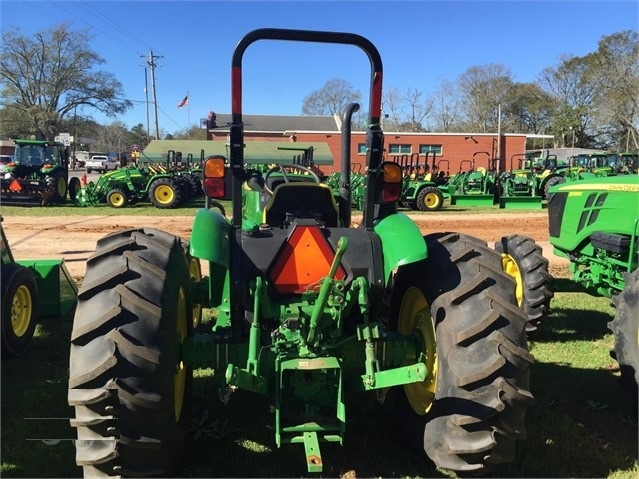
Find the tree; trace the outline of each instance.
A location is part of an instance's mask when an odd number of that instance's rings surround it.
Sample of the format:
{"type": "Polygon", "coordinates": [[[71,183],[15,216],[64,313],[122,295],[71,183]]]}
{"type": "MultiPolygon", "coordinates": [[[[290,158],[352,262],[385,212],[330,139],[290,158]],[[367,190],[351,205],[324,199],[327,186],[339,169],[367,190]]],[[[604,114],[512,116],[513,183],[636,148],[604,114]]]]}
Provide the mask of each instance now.
{"type": "Polygon", "coordinates": [[[94,69],[106,61],[89,48],[90,35],[85,31],[72,31],[68,22],[52,28],[37,32],[32,36],[24,36],[16,26],[3,32],[0,53],[0,95],[5,106],[3,113],[9,117],[16,113],[28,121],[28,130],[22,134],[31,134],[40,139],[53,139],[60,130],[61,119],[72,115],[79,107],[89,107],[110,116],[124,112],[132,106],[131,101],[119,99],[122,94],[122,86],[112,73],[94,69]]]}
{"type": "Polygon", "coordinates": [[[461,116],[459,95],[454,83],[448,80],[443,80],[433,97],[433,112],[432,116],[434,121],[433,131],[446,132],[456,131],[460,128],[461,116]]]}
{"type": "Polygon", "coordinates": [[[499,107],[506,103],[508,94],[513,85],[512,74],[508,68],[500,64],[490,64],[483,66],[472,66],[459,76],[457,83],[461,98],[462,107],[466,114],[467,127],[470,131],[474,130],[480,132],[497,131],[499,120],[499,107]]]}
{"type": "Polygon", "coordinates": [[[593,105],[597,89],[601,87],[599,81],[595,81],[589,70],[589,65],[592,59],[588,57],[563,56],[558,67],[548,67],[543,70],[540,77],[539,85],[547,90],[554,99],[556,103],[551,129],[560,146],[567,146],[565,138],[567,133],[572,130],[578,132],[578,139],[574,145],[588,148],[597,146],[591,130],[593,105]]]}
{"type": "Polygon", "coordinates": [[[341,79],[333,79],[326,82],[326,84],[320,89],[312,92],[304,98],[302,108],[302,113],[306,115],[319,115],[324,116],[336,114],[341,114],[344,110],[348,103],[361,101],[361,92],[354,89],[348,81],[341,79]]]}
{"type": "Polygon", "coordinates": [[[503,127],[509,129],[516,133],[531,133],[538,134],[550,128],[551,121],[554,105],[553,99],[537,85],[532,83],[515,83],[510,90],[507,95],[505,104],[502,110],[505,119],[503,127]]]}
{"type": "Polygon", "coordinates": [[[593,114],[595,121],[599,124],[602,135],[607,137],[607,141],[620,149],[639,149],[639,33],[629,30],[602,37],[598,45],[598,49],[592,56],[590,66],[590,75],[600,87],[595,93],[594,99],[595,109],[593,114]]]}
{"type": "Polygon", "coordinates": [[[403,94],[395,88],[391,88],[384,94],[384,113],[389,115],[389,119],[385,125],[385,129],[393,129],[396,131],[416,132],[425,131],[424,123],[427,116],[433,109],[433,98],[423,98],[423,92],[415,88],[408,87],[403,94]]]}

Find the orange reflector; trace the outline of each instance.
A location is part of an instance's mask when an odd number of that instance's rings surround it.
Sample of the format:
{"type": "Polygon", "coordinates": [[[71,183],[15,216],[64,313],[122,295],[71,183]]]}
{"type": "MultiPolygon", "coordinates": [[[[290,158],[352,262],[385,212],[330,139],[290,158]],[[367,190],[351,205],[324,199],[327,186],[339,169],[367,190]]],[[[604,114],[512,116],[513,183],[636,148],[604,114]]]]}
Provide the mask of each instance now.
{"type": "Polygon", "coordinates": [[[223,178],[225,174],[225,162],[223,157],[214,157],[206,160],[204,171],[204,176],[210,178],[223,178]]]}
{"type": "MultiPolygon", "coordinates": [[[[269,272],[269,277],[279,293],[301,293],[307,290],[308,286],[317,283],[323,278],[327,276],[334,258],[334,253],[330,245],[317,226],[298,226],[293,231],[277,256],[274,265],[269,272]]],[[[346,273],[340,264],[336,274],[336,279],[343,279],[346,273]]]]}
{"type": "Polygon", "coordinates": [[[20,183],[16,180],[15,179],[10,183],[9,187],[9,190],[12,191],[16,192],[20,192],[22,191],[22,187],[20,183]]]}
{"type": "Polygon", "coordinates": [[[382,166],[383,170],[384,183],[398,183],[402,182],[402,172],[401,167],[398,163],[392,162],[384,162],[382,166]]]}

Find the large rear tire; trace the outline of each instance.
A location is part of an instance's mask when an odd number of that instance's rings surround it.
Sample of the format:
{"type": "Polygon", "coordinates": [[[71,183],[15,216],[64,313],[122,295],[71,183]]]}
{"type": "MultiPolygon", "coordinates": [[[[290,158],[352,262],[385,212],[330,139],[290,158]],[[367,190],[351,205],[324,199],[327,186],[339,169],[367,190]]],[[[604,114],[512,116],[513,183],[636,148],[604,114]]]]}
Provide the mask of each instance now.
{"type": "Polygon", "coordinates": [[[534,360],[528,351],[525,329],[526,318],[522,310],[515,305],[513,279],[502,271],[500,257],[481,240],[455,233],[426,235],[430,258],[415,264],[400,267],[394,281],[391,311],[399,313],[389,323],[403,334],[412,334],[425,349],[425,362],[430,374],[424,382],[405,386],[401,390],[398,414],[409,442],[425,452],[437,467],[454,471],[486,472],[492,465],[514,461],[515,441],[525,437],[525,413],[534,400],[529,390],[529,370],[534,360]]]}
{"type": "Polygon", "coordinates": [[[566,182],[565,178],[558,176],[553,177],[549,178],[543,187],[543,191],[544,197],[549,203],[554,195],[554,194],[549,191],[552,187],[566,182]]]}
{"type": "Polygon", "coordinates": [[[548,270],[549,261],[544,257],[542,248],[531,238],[522,235],[514,234],[506,237],[502,237],[500,241],[495,243],[495,249],[501,256],[503,270],[515,279],[516,287],[515,295],[519,306],[523,309],[528,318],[527,332],[535,331],[539,324],[546,319],[550,311],[550,302],[554,295],[550,287],[552,278],[548,270]]]}
{"type": "Polygon", "coordinates": [[[1,278],[1,300],[2,304],[1,315],[1,333],[2,343],[1,355],[2,359],[8,359],[19,355],[26,350],[33,338],[38,318],[39,293],[36,278],[34,272],[26,267],[13,262],[3,266],[1,278]]]}
{"type": "Polygon", "coordinates": [[[639,378],[639,313],[639,269],[625,276],[626,283],[622,292],[612,298],[616,308],[614,319],[607,325],[614,335],[614,345],[611,356],[617,360],[620,366],[621,378],[621,383],[636,394],[638,390],[639,378]]]}
{"type": "Polygon", "coordinates": [[[85,476],[148,476],[172,473],[182,456],[187,436],[192,371],[180,359],[181,344],[192,331],[192,295],[188,264],[179,238],[155,229],[144,228],[128,230],[108,235],[97,242],[96,252],[88,260],[86,273],[78,298],[71,339],[69,391],[68,402],[76,410],[70,425],[77,428],[76,463],[84,469],[85,476]]]}
{"type": "Polygon", "coordinates": [[[52,175],[47,177],[46,180],[47,184],[52,188],[54,192],[52,200],[56,203],[60,204],[65,202],[66,200],[68,189],[68,180],[67,176],[63,170],[57,169],[52,175]]]}

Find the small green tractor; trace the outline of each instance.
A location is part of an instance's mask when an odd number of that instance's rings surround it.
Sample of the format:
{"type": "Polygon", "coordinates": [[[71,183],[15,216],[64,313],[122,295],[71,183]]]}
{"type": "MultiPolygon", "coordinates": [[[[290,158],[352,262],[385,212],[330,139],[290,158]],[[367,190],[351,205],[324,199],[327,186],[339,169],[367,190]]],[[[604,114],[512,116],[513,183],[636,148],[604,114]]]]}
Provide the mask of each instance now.
{"type": "Polygon", "coordinates": [[[3,219],[0,215],[0,256],[1,326],[1,356],[3,360],[12,358],[21,354],[26,350],[33,338],[38,319],[43,316],[68,316],[75,306],[78,289],[63,260],[40,259],[36,260],[16,260],[12,253],[2,223],[3,219]]]}
{"type": "MultiPolygon", "coordinates": [[[[515,460],[516,442],[525,438],[525,413],[534,400],[529,390],[529,370],[533,362],[526,339],[526,316],[515,299],[515,281],[502,268],[502,257],[481,240],[457,232],[422,234],[409,217],[398,210],[403,178],[400,164],[383,160],[384,138],[381,130],[382,64],[379,52],[367,38],[351,33],[260,28],[241,38],[232,56],[232,114],[229,162],[222,156],[209,157],[204,165],[204,189],[208,198],[233,197],[231,217],[209,207],[197,210],[189,241],[157,229],[143,227],[114,232],[99,240],[94,254],[89,258],[72,328],[68,402],[76,411],[71,423],[77,430],[76,461],[87,476],[141,476],[171,474],[183,455],[188,433],[193,368],[213,370],[210,402],[230,407],[234,396],[250,397],[254,408],[271,408],[275,446],[303,445],[300,467],[311,473],[321,473],[326,462],[319,445],[346,441],[347,411],[365,407],[362,394],[373,394],[404,430],[403,437],[419,451],[414,460],[449,470],[478,473],[515,460]],[[242,58],[247,48],[259,39],[341,44],[364,50],[371,62],[371,87],[366,150],[366,190],[361,225],[351,228],[349,189],[341,202],[313,172],[298,164],[277,164],[265,172],[249,167],[244,160],[244,125],[242,113],[242,58]]],[[[343,113],[342,144],[351,140],[351,113],[358,107],[351,103],[343,113]]],[[[350,148],[342,147],[343,169],[350,172],[350,148]]]]}
{"type": "Polygon", "coordinates": [[[563,182],[575,175],[577,170],[570,168],[568,164],[558,160],[556,155],[548,155],[542,158],[531,158],[527,155],[516,154],[511,157],[510,170],[500,174],[498,181],[498,200],[500,208],[515,209],[527,208],[542,209],[542,201],[548,199],[548,190],[553,186],[563,182]],[[512,167],[515,161],[519,162],[519,168],[512,167]]]}
{"type": "Polygon", "coordinates": [[[428,211],[438,211],[443,207],[445,199],[450,197],[446,190],[442,191],[439,187],[446,183],[446,177],[444,172],[438,170],[435,152],[428,152],[425,157],[423,163],[420,163],[420,153],[415,153],[408,155],[403,155],[396,160],[402,168],[404,177],[403,182],[402,194],[400,200],[400,204],[405,207],[413,210],[428,211]],[[432,164],[429,166],[428,157],[432,155],[432,164]]]}
{"type": "Polygon", "coordinates": [[[620,364],[623,383],[636,388],[639,381],[639,283],[639,175],[619,175],[568,182],[552,188],[553,195],[548,204],[550,242],[556,255],[570,260],[570,271],[574,282],[581,285],[590,293],[612,298],[616,308],[615,318],[608,324],[614,335],[614,348],[612,354],[620,364]]]}
{"type": "Polygon", "coordinates": [[[144,167],[128,166],[106,173],[100,176],[96,183],[90,182],[83,186],[76,199],[76,203],[80,206],[87,206],[105,203],[114,208],[121,208],[144,201],[148,201],[158,208],[163,209],[179,207],[197,194],[202,193],[201,184],[201,179],[196,172],[171,169],[161,163],[156,163],[144,167]]]}
{"type": "Polygon", "coordinates": [[[450,176],[445,186],[439,187],[445,194],[450,196],[451,205],[472,205],[476,206],[495,205],[497,200],[496,189],[497,175],[494,166],[495,160],[490,159],[489,152],[474,152],[471,160],[464,160],[460,163],[459,172],[450,176]],[[477,166],[476,155],[483,154],[487,155],[487,167],[481,166],[477,166]]]}
{"type": "Polygon", "coordinates": [[[69,156],[68,147],[59,142],[21,139],[14,139],[15,151],[13,161],[0,165],[0,175],[1,181],[0,200],[3,205],[26,206],[42,206],[50,204],[60,204],[66,202],[67,194],[73,202],[80,187],[80,182],[78,178],[69,178],[68,172],[69,156]]]}

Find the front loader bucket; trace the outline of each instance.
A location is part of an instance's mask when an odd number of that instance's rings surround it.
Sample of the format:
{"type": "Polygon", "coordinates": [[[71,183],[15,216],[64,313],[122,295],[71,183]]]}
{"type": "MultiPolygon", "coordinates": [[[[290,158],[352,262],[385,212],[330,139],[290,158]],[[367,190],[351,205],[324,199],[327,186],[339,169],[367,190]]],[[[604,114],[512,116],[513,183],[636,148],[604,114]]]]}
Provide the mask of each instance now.
{"type": "Polygon", "coordinates": [[[71,314],[75,307],[77,299],[78,288],[62,259],[39,259],[37,260],[21,260],[15,261],[18,263],[29,268],[35,272],[38,288],[39,311],[41,316],[54,316],[65,317],[71,314]]]}
{"type": "Polygon", "coordinates": [[[494,203],[494,196],[491,194],[478,194],[476,195],[451,195],[451,205],[460,205],[483,206],[492,206],[494,203]]]}
{"type": "Polygon", "coordinates": [[[542,196],[501,196],[499,200],[499,209],[542,209],[542,196]]]}

